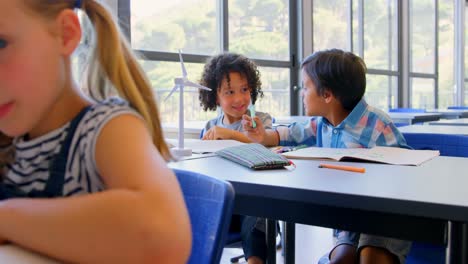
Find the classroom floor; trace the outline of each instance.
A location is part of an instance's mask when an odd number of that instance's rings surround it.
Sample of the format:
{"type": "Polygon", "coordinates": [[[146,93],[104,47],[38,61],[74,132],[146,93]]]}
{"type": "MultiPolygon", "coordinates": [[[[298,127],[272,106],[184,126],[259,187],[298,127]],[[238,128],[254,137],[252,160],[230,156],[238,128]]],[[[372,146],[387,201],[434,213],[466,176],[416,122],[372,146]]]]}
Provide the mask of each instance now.
{"type": "MultiPolygon", "coordinates": [[[[332,238],[332,230],[318,227],[296,224],[296,248],[295,263],[300,264],[316,264],[320,258],[332,248],[333,241],[332,238]]],[[[230,264],[230,258],[242,254],[242,249],[238,248],[225,248],[221,260],[220,264],[230,264]]],[[[281,254],[281,250],[277,250],[277,264],[283,264],[284,262],[281,254]]],[[[239,263],[244,264],[247,262],[242,258],[239,263]]]]}

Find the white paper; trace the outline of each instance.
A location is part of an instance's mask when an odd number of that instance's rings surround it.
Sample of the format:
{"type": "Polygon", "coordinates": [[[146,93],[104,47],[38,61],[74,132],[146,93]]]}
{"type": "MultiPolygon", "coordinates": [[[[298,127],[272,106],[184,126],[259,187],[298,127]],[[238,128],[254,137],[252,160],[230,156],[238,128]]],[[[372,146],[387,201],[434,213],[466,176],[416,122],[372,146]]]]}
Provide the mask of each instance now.
{"type": "Polygon", "coordinates": [[[379,147],[369,148],[371,149],[361,148],[326,148],[312,147],[304,148],[294,151],[283,153],[285,157],[294,159],[330,159],[338,161],[345,159],[356,159],[396,165],[414,165],[416,166],[435,157],[440,155],[440,152],[436,150],[414,150],[392,147],[379,147]]]}

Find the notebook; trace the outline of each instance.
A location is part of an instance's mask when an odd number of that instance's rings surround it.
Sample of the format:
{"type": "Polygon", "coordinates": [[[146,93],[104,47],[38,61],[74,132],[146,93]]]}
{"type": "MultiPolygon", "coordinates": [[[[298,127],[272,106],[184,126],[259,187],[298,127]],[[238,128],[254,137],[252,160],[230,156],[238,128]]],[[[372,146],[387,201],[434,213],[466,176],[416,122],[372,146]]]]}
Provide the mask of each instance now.
{"type": "Polygon", "coordinates": [[[269,169],[282,168],[291,164],[288,159],[280,155],[273,152],[267,148],[260,144],[256,143],[247,144],[238,146],[230,147],[217,151],[216,154],[222,157],[242,165],[249,168],[257,170],[265,169],[269,169]]]}
{"type": "Polygon", "coordinates": [[[283,153],[285,157],[293,159],[329,159],[338,161],[343,160],[356,160],[376,162],[397,165],[410,165],[417,166],[435,157],[440,155],[439,151],[427,150],[413,150],[401,148],[376,146],[372,148],[350,148],[346,149],[342,148],[326,148],[312,147],[304,148],[294,151],[283,153]]]}

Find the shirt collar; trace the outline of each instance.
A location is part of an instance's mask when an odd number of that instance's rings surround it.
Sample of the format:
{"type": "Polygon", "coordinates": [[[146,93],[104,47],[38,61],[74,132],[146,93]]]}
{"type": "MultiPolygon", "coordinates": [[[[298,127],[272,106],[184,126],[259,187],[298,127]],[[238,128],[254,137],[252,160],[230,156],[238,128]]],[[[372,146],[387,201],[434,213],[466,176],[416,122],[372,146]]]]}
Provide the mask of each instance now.
{"type": "MultiPolygon", "coordinates": [[[[368,105],[366,101],[362,98],[358,103],[353,109],[350,113],[341,123],[336,126],[336,128],[344,128],[346,125],[350,127],[355,127],[365,113],[367,109],[368,105]]],[[[328,126],[333,126],[327,119],[322,117],[322,121],[328,126]]]]}
{"type": "Polygon", "coordinates": [[[347,125],[351,127],[355,127],[361,119],[365,114],[367,110],[368,106],[367,102],[363,99],[361,99],[348,116],[344,119],[342,123],[343,125],[347,125]]]}

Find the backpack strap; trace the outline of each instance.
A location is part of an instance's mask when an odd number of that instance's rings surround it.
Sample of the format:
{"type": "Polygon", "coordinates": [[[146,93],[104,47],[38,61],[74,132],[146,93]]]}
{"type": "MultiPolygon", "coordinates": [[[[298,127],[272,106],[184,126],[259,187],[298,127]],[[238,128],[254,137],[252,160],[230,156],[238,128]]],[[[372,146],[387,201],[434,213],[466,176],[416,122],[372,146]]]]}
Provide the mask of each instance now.
{"type": "MultiPolygon", "coordinates": [[[[91,109],[91,104],[80,111],[78,115],[72,120],[68,129],[67,135],[61,146],[60,151],[55,156],[52,160],[49,169],[49,177],[46,183],[45,189],[42,191],[38,191],[41,193],[40,197],[56,197],[63,196],[63,188],[65,181],[66,167],[70,149],[75,132],[80,122],[86,113],[91,109]]],[[[32,192],[29,196],[35,196],[32,192]]]]}

